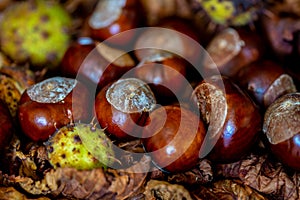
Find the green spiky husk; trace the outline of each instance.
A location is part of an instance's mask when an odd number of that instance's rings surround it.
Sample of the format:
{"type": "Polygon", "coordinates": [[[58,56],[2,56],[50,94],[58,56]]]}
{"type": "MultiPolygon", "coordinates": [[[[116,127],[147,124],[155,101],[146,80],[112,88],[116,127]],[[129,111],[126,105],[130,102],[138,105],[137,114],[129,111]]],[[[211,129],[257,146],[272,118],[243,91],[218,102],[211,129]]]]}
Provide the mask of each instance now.
{"type": "Polygon", "coordinates": [[[75,168],[79,170],[87,170],[95,168],[102,167],[110,166],[114,161],[114,156],[113,145],[109,138],[105,134],[102,129],[96,128],[90,124],[86,124],[76,123],[78,124],[70,125],[66,126],[60,129],[52,136],[49,139],[45,144],[48,154],[49,161],[51,165],[55,168],[60,167],[71,167],[75,168]]]}
{"type": "Polygon", "coordinates": [[[260,0],[252,0],[248,1],[236,0],[196,0],[201,6],[203,10],[214,23],[227,26],[241,26],[246,25],[252,22],[256,19],[257,15],[257,13],[261,10],[262,6],[262,1],[260,0]]]}
{"type": "Polygon", "coordinates": [[[35,66],[42,67],[46,66],[50,68],[56,67],[59,63],[70,42],[71,19],[69,15],[59,4],[50,1],[32,0],[34,1],[19,2],[12,4],[3,14],[3,18],[0,25],[0,39],[2,51],[15,61],[19,63],[29,62],[35,66]]]}

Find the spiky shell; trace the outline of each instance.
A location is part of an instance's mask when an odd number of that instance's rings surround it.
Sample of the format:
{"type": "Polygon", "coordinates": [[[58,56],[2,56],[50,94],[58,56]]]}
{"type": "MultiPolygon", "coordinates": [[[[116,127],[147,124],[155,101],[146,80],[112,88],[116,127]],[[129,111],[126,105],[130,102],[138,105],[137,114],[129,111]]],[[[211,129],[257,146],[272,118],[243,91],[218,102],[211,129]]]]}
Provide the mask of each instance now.
{"type": "Polygon", "coordinates": [[[70,39],[70,34],[68,34],[71,27],[71,19],[68,13],[58,4],[51,1],[34,0],[32,1],[18,2],[13,4],[4,11],[2,20],[0,26],[0,39],[2,51],[15,61],[19,63],[30,62],[33,66],[45,67],[43,66],[52,67],[57,66],[68,46],[70,39]]]}
{"type": "Polygon", "coordinates": [[[248,1],[242,0],[197,0],[201,5],[202,8],[212,21],[217,24],[225,25],[242,26],[250,23],[255,20],[257,12],[261,9],[262,0],[246,0],[248,1]]]}
{"type": "Polygon", "coordinates": [[[18,83],[13,79],[4,75],[0,75],[0,99],[4,101],[7,105],[11,114],[13,117],[17,115],[16,114],[18,103],[21,97],[21,93],[19,89],[18,88],[18,83]]]}
{"type": "Polygon", "coordinates": [[[15,117],[16,115],[18,104],[22,94],[26,88],[35,83],[35,77],[34,73],[30,70],[19,66],[2,66],[0,69],[0,99],[5,103],[6,103],[9,109],[12,116],[15,117]]]}
{"type": "Polygon", "coordinates": [[[45,145],[47,149],[49,161],[51,165],[55,168],[62,167],[71,167],[75,168],[79,170],[87,170],[99,167],[103,167],[111,165],[114,161],[114,152],[112,147],[113,145],[109,138],[105,134],[102,129],[97,128],[90,124],[86,124],[79,123],[71,125],[65,126],[57,131],[54,135],[49,138],[45,145]]]}

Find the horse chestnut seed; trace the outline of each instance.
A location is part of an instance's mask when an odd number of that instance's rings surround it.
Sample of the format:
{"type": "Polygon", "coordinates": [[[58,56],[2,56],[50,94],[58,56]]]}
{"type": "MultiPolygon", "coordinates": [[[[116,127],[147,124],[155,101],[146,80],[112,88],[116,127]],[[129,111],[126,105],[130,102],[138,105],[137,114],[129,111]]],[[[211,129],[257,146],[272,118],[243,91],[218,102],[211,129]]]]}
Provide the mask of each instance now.
{"type": "Polygon", "coordinates": [[[187,171],[196,165],[199,160],[200,151],[206,134],[206,129],[202,120],[194,113],[182,107],[176,106],[163,106],[150,113],[148,123],[143,130],[143,144],[147,152],[149,152],[155,164],[160,168],[169,172],[174,172],[187,171]]]}
{"type": "Polygon", "coordinates": [[[141,8],[139,0],[117,0],[119,1],[111,0],[100,0],[95,9],[89,18],[88,21],[91,37],[97,40],[107,40],[110,44],[114,45],[123,46],[129,43],[134,39],[135,33],[134,29],[138,27],[141,21],[141,8]],[[120,35],[117,34],[124,32],[126,32],[120,35]],[[116,37],[111,37],[116,35],[116,37]]]}
{"type": "Polygon", "coordinates": [[[206,57],[204,61],[204,69],[207,74],[211,75],[220,73],[225,76],[234,77],[237,72],[245,66],[252,62],[256,61],[261,58],[264,52],[263,46],[259,36],[257,33],[244,30],[240,29],[227,28],[216,35],[208,45],[207,50],[210,57],[206,57]]]}
{"type": "Polygon", "coordinates": [[[90,99],[89,91],[85,86],[76,80],[62,77],[53,77],[38,83],[28,88],[22,94],[19,104],[17,116],[22,130],[28,137],[34,141],[46,141],[55,131],[63,126],[73,122],[76,120],[85,121],[89,121],[91,116],[91,109],[89,105],[90,99]]]}
{"type": "Polygon", "coordinates": [[[119,139],[123,139],[127,140],[136,137],[140,137],[141,132],[141,128],[145,123],[149,112],[153,109],[156,104],[156,100],[154,95],[152,91],[148,85],[144,82],[139,79],[133,78],[123,78],[113,83],[108,85],[101,90],[97,95],[95,102],[95,110],[96,116],[101,127],[105,129],[106,132],[119,139]]]}
{"type": "Polygon", "coordinates": [[[261,129],[262,121],[259,109],[246,93],[239,88],[240,87],[227,78],[215,75],[201,82],[193,91],[192,98],[199,109],[201,116],[208,126],[207,134],[210,139],[211,147],[209,155],[209,158],[217,162],[227,163],[239,160],[243,156],[248,153],[256,141],[258,134],[261,129]]]}
{"type": "Polygon", "coordinates": [[[276,99],[281,96],[288,93],[296,92],[296,87],[294,84],[292,77],[288,75],[285,71],[283,67],[272,61],[268,60],[262,60],[260,61],[254,62],[250,65],[246,66],[238,72],[235,78],[240,86],[245,88],[257,103],[263,107],[266,108],[276,99]]]}
{"type": "Polygon", "coordinates": [[[266,134],[267,140],[269,143],[271,152],[284,164],[296,170],[300,170],[300,93],[289,93],[279,98],[272,103],[267,109],[264,116],[263,131],[266,134]]]}
{"type": "Polygon", "coordinates": [[[77,40],[70,44],[65,53],[62,59],[60,69],[63,75],[67,77],[74,78],[77,76],[79,69],[84,63],[85,58],[89,55],[96,46],[95,42],[91,38],[87,37],[79,37],[77,40]]]}
{"type": "Polygon", "coordinates": [[[186,64],[183,59],[171,53],[167,52],[159,52],[161,53],[154,54],[150,56],[145,58],[138,66],[134,68],[134,73],[136,77],[148,83],[153,91],[157,97],[161,97],[163,99],[172,99],[173,96],[180,94],[184,88],[185,84],[186,64]]]}
{"type": "Polygon", "coordinates": [[[141,33],[136,39],[134,49],[135,49],[134,53],[138,60],[140,61],[147,57],[162,51],[166,51],[171,52],[180,56],[192,63],[197,63],[199,57],[203,52],[199,46],[198,42],[193,39],[187,35],[171,28],[157,27],[153,27],[150,29],[148,29],[141,33]]]}
{"type": "Polygon", "coordinates": [[[69,46],[63,57],[61,65],[61,71],[64,76],[77,79],[83,82],[89,83],[93,85],[97,85],[99,89],[112,82],[120,78],[124,74],[136,65],[132,57],[127,53],[117,48],[111,47],[103,43],[99,43],[95,42],[90,38],[86,37],[81,37],[75,42],[69,46]]]}

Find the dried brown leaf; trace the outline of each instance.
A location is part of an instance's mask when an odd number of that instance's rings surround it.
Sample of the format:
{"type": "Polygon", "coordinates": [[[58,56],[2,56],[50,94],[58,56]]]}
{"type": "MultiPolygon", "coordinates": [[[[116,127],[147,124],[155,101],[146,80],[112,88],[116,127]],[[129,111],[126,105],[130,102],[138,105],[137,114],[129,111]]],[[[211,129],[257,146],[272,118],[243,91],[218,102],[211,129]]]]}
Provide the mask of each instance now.
{"type": "Polygon", "coordinates": [[[265,200],[266,198],[250,187],[245,185],[239,180],[222,180],[215,182],[212,186],[206,187],[200,186],[197,190],[193,191],[193,195],[196,199],[201,200],[207,199],[216,200],[233,200],[237,199],[242,200],[265,200]]]}
{"type": "Polygon", "coordinates": [[[246,158],[240,161],[233,163],[229,164],[225,164],[217,166],[217,174],[223,177],[239,178],[244,184],[249,186],[255,189],[260,192],[268,195],[273,198],[280,199],[284,199],[295,200],[300,198],[300,173],[294,171],[288,172],[286,168],[280,163],[276,161],[268,155],[264,155],[260,156],[252,154],[246,158]]]}
{"type": "Polygon", "coordinates": [[[149,180],[146,186],[144,194],[147,200],[153,200],[157,199],[168,200],[180,200],[184,199],[188,200],[192,200],[192,198],[190,195],[189,191],[181,185],[175,184],[171,184],[167,182],[163,181],[153,180],[149,180]]]}
{"type": "Polygon", "coordinates": [[[50,200],[49,198],[45,197],[29,198],[25,195],[15,189],[16,188],[10,187],[0,187],[0,199],[3,200],[13,200],[11,199],[18,200],[50,200]]]}
{"type": "Polygon", "coordinates": [[[151,160],[149,156],[143,156],[141,160],[137,163],[129,168],[124,170],[108,170],[110,173],[114,175],[114,179],[111,184],[108,190],[112,192],[117,193],[116,199],[125,199],[132,195],[144,185],[148,173],[147,173],[150,169],[150,162],[151,160]]]}
{"type": "Polygon", "coordinates": [[[17,182],[16,183],[16,179],[19,178],[14,175],[10,175],[6,174],[1,171],[0,172],[0,185],[3,186],[15,186],[17,182]]]}
{"type": "Polygon", "coordinates": [[[117,152],[116,155],[118,155],[118,158],[121,163],[122,168],[124,168],[132,166],[133,164],[141,159],[143,154],[145,151],[142,144],[140,139],[135,140],[118,143],[116,143],[116,144],[118,148],[117,150],[123,149],[120,151],[115,151],[117,152]]]}
{"type": "Polygon", "coordinates": [[[48,194],[53,196],[57,196],[61,195],[66,197],[70,197],[80,199],[94,199],[93,196],[101,197],[111,192],[107,190],[109,184],[106,179],[104,171],[101,168],[88,171],[79,171],[73,168],[59,168],[56,170],[52,170],[46,173],[45,177],[41,180],[35,181],[29,178],[23,178],[22,180],[18,181],[20,186],[29,193],[37,195],[43,194],[46,195],[48,194]]]}
{"type": "Polygon", "coordinates": [[[210,161],[205,159],[201,161],[200,161],[198,165],[192,169],[188,171],[180,173],[167,174],[158,169],[155,170],[151,172],[150,177],[152,179],[164,180],[173,183],[188,185],[203,184],[211,182],[213,179],[213,173],[210,161]]]}
{"type": "Polygon", "coordinates": [[[84,170],[80,171],[73,168],[60,168],[46,172],[42,180],[35,180],[29,177],[18,177],[14,178],[13,182],[18,183],[20,187],[30,194],[39,195],[49,195],[55,197],[64,196],[64,197],[80,199],[125,199],[138,190],[145,182],[146,177],[150,167],[150,157],[144,156],[140,161],[128,169],[122,170],[107,169],[107,171],[105,171],[101,168],[90,170],[84,170]]]}

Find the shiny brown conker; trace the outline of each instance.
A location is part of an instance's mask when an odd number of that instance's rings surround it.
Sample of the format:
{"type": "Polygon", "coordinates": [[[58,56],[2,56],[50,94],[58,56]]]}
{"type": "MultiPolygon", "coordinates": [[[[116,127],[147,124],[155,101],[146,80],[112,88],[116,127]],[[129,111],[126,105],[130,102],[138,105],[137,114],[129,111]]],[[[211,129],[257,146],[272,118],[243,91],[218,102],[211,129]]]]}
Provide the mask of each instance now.
{"type": "Polygon", "coordinates": [[[180,172],[189,170],[196,165],[199,160],[201,147],[202,147],[206,132],[205,126],[202,120],[193,112],[182,107],[176,106],[163,106],[150,113],[147,125],[143,128],[143,137],[142,141],[146,150],[151,156],[155,164],[160,168],[169,172],[180,172]]]}
{"type": "Polygon", "coordinates": [[[262,56],[264,51],[264,47],[259,35],[255,32],[252,31],[241,29],[228,28],[218,33],[210,42],[206,48],[209,56],[206,57],[204,61],[204,69],[206,74],[210,75],[219,74],[219,73],[225,76],[232,77],[242,68],[247,65],[255,61],[259,60],[262,56]]]}
{"type": "Polygon", "coordinates": [[[273,102],[267,109],[264,116],[263,131],[266,135],[269,147],[272,153],[285,165],[297,170],[300,170],[300,93],[290,93],[285,95],[284,95],[273,102]]]}
{"type": "Polygon", "coordinates": [[[180,32],[180,28],[176,29],[175,27],[170,27],[166,25],[161,25],[163,26],[152,27],[142,32],[136,39],[134,47],[135,51],[134,50],[135,55],[139,61],[143,60],[144,58],[160,52],[161,50],[166,51],[176,54],[185,59],[191,63],[196,64],[201,56],[203,52],[199,43],[199,40],[196,40],[188,35],[190,33],[180,32]]]}
{"type": "Polygon", "coordinates": [[[192,98],[199,110],[201,118],[205,121],[208,127],[207,135],[208,134],[211,152],[208,154],[209,158],[217,162],[227,163],[239,160],[240,159],[249,152],[257,140],[262,124],[262,119],[260,111],[256,105],[245,92],[228,78],[216,75],[203,80],[194,90],[192,96],[192,98]]]}
{"type": "Polygon", "coordinates": [[[88,20],[88,24],[90,29],[90,36],[95,39],[102,41],[108,39],[110,39],[106,41],[113,45],[122,46],[128,44],[132,41],[136,33],[133,29],[137,28],[140,24],[142,20],[142,15],[141,8],[139,0],[121,0],[115,1],[107,0],[103,0],[99,1],[95,9],[91,15],[88,20]],[[121,36],[117,34],[122,33],[121,36]]]}
{"type": "Polygon", "coordinates": [[[134,68],[134,76],[144,81],[149,84],[152,90],[158,99],[174,99],[174,96],[180,95],[180,94],[185,87],[186,81],[185,83],[186,67],[186,63],[184,60],[177,56],[168,52],[159,52],[161,53],[154,54],[142,60],[139,65],[134,68]]]}
{"type": "Polygon", "coordinates": [[[34,85],[25,90],[22,95],[19,104],[17,116],[22,132],[34,141],[45,141],[58,129],[65,125],[78,121],[89,122],[91,119],[91,108],[90,103],[91,101],[89,91],[83,84],[76,80],[62,77],[54,77],[45,80],[34,85]]]}
{"type": "Polygon", "coordinates": [[[106,86],[97,94],[95,102],[95,110],[96,116],[101,127],[105,129],[106,132],[118,139],[123,140],[129,140],[141,136],[141,128],[145,123],[149,112],[153,109],[156,104],[156,100],[154,95],[152,91],[148,85],[140,79],[132,78],[124,78],[118,80],[113,83],[106,86]]]}
{"type": "Polygon", "coordinates": [[[81,65],[83,64],[83,62],[88,55],[96,47],[95,43],[93,39],[89,37],[80,37],[76,39],[78,40],[73,41],[67,49],[62,59],[60,69],[63,75],[68,77],[75,78],[81,65]]]}
{"type": "Polygon", "coordinates": [[[292,77],[288,75],[284,68],[280,65],[270,60],[259,60],[261,61],[254,62],[243,68],[239,71],[235,77],[236,80],[241,87],[245,88],[248,92],[258,104],[265,108],[267,108],[274,100],[283,95],[292,92],[296,92],[296,87],[294,84],[292,77]]]}
{"type": "Polygon", "coordinates": [[[78,79],[83,82],[87,82],[96,86],[100,89],[109,83],[114,81],[121,77],[125,73],[134,67],[135,63],[131,56],[127,53],[121,50],[114,48],[103,43],[98,43],[94,42],[91,38],[87,37],[80,37],[74,43],[70,45],[63,57],[61,65],[61,71],[64,76],[78,79]]]}
{"type": "Polygon", "coordinates": [[[298,17],[290,16],[286,15],[286,16],[275,13],[270,10],[268,15],[261,15],[261,23],[262,35],[265,39],[272,53],[271,56],[284,62],[289,61],[292,57],[298,58],[298,49],[299,39],[298,37],[300,21],[299,21],[298,17]]]}
{"type": "Polygon", "coordinates": [[[200,43],[200,36],[195,26],[188,20],[182,18],[176,17],[173,16],[173,17],[166,18],[161,20],[158,24],[157,26],[175,30],[181,33],[186,35],[191,38],[200,43]]]}

